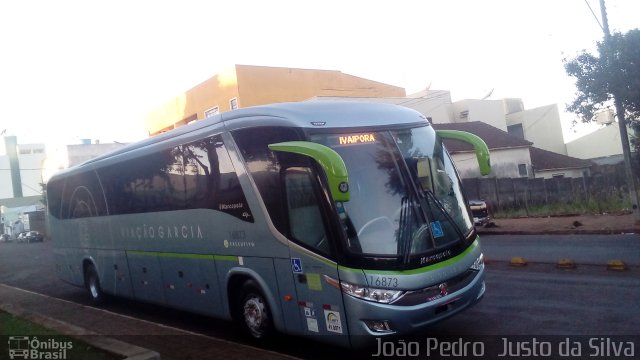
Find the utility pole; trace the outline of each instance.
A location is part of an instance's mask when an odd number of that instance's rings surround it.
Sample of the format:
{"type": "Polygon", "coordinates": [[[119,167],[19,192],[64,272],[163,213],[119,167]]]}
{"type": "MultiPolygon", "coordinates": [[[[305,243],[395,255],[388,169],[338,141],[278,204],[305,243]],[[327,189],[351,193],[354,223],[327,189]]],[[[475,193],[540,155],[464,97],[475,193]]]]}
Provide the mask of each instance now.
{"type": "MultiPolygon", "coordinates": [[[[618,87],[614,86],[611,90],[617,115],[625,168],[629,198],[631,202],[633,211],[636,221],[640,220],[639,198],[634,174],[632,170],[630,148],[625,116],[625,110],[622,103],[618,87]]],[[[605,0],[600,0],[600,5],[602,17],[602,23],[604,34],[604,45],[607,50],[606,54],[607,56],[606,61],[609,69],[615,71],[619,70],[612,67],[613,60],[612,56],[614,56],[611,45],[611,36],[609,28],[607,14],[605,4],[605,0]]]]}

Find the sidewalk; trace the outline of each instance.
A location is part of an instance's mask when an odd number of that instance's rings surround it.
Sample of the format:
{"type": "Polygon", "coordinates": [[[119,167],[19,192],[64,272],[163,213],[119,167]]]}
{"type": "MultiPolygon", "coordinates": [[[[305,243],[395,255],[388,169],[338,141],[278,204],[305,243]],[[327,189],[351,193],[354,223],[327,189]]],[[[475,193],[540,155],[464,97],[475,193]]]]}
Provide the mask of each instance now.
{"type": "Polygon", "coordinates": [[[95,347],[124,358],[133,360],[170,359],[192,359],[209,358],[213,353],[224,359],[260,359],[275,360],[296,358],[269,351],[189,332],[75,303],[0,284],[0,309],[12,314],[37,323],[62,334],[78,338],[95,347]]]}
{"type": "Polygon", "coordinates": [[[610,215],[584,215],[549,217],[532,217],[528,218],[492,219],[494,226],[478,227],[477,228],[479,234],[505,234],[516,235],[539,234],[607,234],[640,233],[640,223],[637,222],[633,214],[616,215],[612,214],[610,215]]]}

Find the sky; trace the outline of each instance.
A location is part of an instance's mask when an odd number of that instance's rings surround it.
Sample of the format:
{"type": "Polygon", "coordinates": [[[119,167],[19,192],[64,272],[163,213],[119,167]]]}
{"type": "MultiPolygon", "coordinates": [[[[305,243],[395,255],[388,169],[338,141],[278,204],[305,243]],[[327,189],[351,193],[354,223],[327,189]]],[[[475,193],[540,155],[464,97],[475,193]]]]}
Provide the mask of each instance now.
{"type": "MultiPolygon", "coordinates": [[[[562,59],[574,57],[582,50],[594,51],[596,41],[602,40],[603,32],[587,3],[600,19],[599,0],[455,0],[339,1],[265,0],[201,1],[128,0],[92,1],[7,0],[0,3],[0,130],[18,137],[18,143],[75,144],[84,138],[103,142],[129,142],[145,138],[144,117],[149,111],[234,64],[333,70],[405,88],[408,94],[425,89],[450,90],[453,101],[468,98],[482,98],[494,89],[490,99],[510,97],[522,98],[526,108],[558,103],[565,132],[565,140],[580,135],[569,128],[573,116],[563,112],[566,104],[574,98],[574,82],[564,71],[562,59]]],[[[610,30],[624,32],[640,26],[640,0],[607,0],[610,30]]]]}

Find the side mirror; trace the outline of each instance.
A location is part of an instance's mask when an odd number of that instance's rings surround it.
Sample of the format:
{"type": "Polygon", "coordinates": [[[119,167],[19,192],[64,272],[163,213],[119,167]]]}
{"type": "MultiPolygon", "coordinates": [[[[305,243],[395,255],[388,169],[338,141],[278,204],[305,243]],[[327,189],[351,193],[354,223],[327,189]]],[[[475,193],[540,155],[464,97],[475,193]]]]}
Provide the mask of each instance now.
{"type": "Polygon", "coordinates": [[[485,142],[481,138],[474,134],[468,132],[453,130],[436,130],[436,134],[442,138],[452,139],[470,143],[474,148],[480,169],[480,173],[483,175],[487,175],[491,172],[490,155],[489,150],[485,142]]]}
{"type": "Polygon", "coordinates": [[[350,195],[349,196],[348,174],[345,163],[338,153],[326,146],[316,143],[305,141],[292,141],[270,144],[268,146],[270,150],[275,151],[287,152],[299,154],[310,157],[318,163],[323,169],[328,180],[331,195],[336,202],[344,202],[349,201],[350,195]]]}

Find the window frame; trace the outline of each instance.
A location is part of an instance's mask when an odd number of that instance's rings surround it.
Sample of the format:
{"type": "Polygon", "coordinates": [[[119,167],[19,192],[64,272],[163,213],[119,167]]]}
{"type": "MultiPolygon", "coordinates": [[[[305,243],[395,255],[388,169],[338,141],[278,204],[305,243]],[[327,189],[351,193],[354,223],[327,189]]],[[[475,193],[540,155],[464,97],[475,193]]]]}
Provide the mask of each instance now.
{"type": "Polygon", "coordinates": [[[283,190],[284,207],[286,218],[286,227],[287,233],[285,234],[289,239],[297,244],[323,256],[331,258],[333,254],[328,223],[327,215],[318,180],[318,176],[312,168],[307,166],[294,165],[283,167],[281,171],[281,179],[283,190]],[[291,206],[290,205],[290,194],[287,180],[288,176],[292,170],[299,173],[303,172],[308,177],[315,204],[318,211],[317,213],[320,217],[320,221],[327,248],[326,250],[318,247],[320,243],[313,244],[297,237],[293,234],[291,206]]]}
{"type": "Polygon", "coordinates": [[[528,177],[529,175],[528,167],[526,163],[522,163],[517,165],[519,177],[528,177]],[[524,174],[522,173],[524,172],[524,174]],[[523,170],[524,168],[524,171],[523,170]]]}
{"type": "Polygon", "coordinates": [[[216,115],[220,113],[218,104],[204,111],[204,117],[207,118],[216,115]]]}

